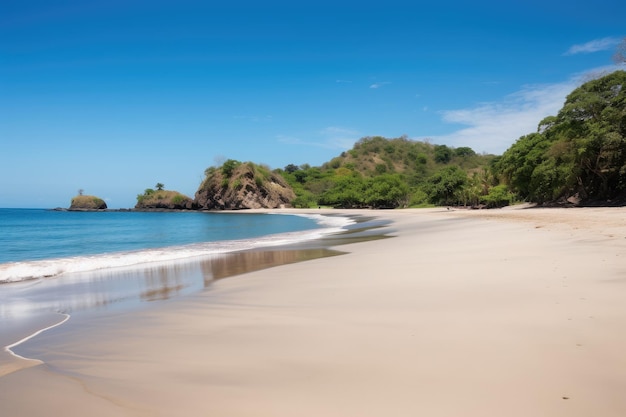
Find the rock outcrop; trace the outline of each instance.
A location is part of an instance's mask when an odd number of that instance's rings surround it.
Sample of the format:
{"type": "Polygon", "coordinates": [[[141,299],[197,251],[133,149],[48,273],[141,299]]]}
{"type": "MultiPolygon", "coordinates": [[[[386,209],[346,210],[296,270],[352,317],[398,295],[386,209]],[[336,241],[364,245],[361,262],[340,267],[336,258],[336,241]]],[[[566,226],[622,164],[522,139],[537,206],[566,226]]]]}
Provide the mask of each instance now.
{"type": "Polygon", "coordinates": [[[206,172],[206,177],[196,193],[194,202],[198,209],[215,210],[229,210],[271,208],[278,208],[289,205],[295,198],[295,194],[292,189],[282,176],[271,171],[267,168],[250,162],[241,163],[237,161],[229,160],[220,168],[209,168],[206,172]]]}
{"type": "Polygon", "coordinates": [[[68,210],[77,211],[102,210],[108,209],[104,200],[98,197],[89,195],[80,195],[75,197],[71,200],[71,204],[68,210]]]}
{"type": "Polygon", "coordinates": [[[134,208],[137,210],[176,210],[193,209],[194,207],[193,200],[189,197],[176,191],[147,189],[143,194],[137,196],[137,203],[134,208]]]}

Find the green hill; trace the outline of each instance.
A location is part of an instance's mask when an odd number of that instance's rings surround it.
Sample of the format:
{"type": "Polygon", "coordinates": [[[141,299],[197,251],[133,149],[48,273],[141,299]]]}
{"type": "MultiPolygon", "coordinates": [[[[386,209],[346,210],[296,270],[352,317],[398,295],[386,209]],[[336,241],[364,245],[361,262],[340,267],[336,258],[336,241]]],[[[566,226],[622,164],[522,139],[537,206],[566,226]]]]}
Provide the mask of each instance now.
{"type": "Polygon", "coordinates": [[[481,196],[487,194],[491,185],[490,164],[494,159],[494,155],[480,155],[467,147],[454,148],[443,145],[434,145],[427,142],[409,140],[405,137],[391,139],[378,137],[364,137],[356,143],[353,148],[319,167],[289,165],[280,171],[294,189],[297,197],[294,201],[295,207],[309,207],[317,205],[329,205],[335,207],[349,207],[394,208],[430,204],[480,204],[481,196]]]}

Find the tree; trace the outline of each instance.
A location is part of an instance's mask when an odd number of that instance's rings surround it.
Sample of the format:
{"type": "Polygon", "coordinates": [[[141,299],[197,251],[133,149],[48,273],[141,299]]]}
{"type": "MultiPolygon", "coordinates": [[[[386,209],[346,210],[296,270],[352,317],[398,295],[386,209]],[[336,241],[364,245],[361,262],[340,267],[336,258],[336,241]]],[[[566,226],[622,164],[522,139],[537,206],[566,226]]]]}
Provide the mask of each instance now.
{"type": "Polygon", "coordinates": [[[491,188],[488,194],[483,196],[480,201],[484,202],[488,208],[492,208],[508,206],[514,198],[513,194],[507,189],[506,185],[502,184],[491,188]]]}
{"type": "Polygon", "coordinates": [[[341,208],[358,208],[363,207],[364,203],[365,182],[361,177],[355,176],[341,176],[339,177],[335,177],[332,181],[332,185],[329,189],[322,193],[319,199],[320,204],[341,208]]]}
{"type": "Polygon", "coordinates": [[[287,173],[293,173],[296,171],[301,170],[299,169],[301,168],[294,164],[290,164],[286,166],[285,165],[284,171],[287,173]]]}
{"type": "Polygon", "coordinates": [[[408,204],[408,196],[409,192],[407,183],[397,174],[386,174],[374,177],[368,180],[366,184],[364,196],[364,203],[374,208],[394,208],[403,207],[408,204]]]}
{"type": "Polygon", "coordinates": [[[520,197],[538,202],[554,201],[577,195],[583,200],[609,200],[626,190],[626,71],[616,71],[608,75],[586,82],[568,95],[563,107],[556,116],[547,117],[539,123],[538,132],[522,137],[504,153],[496,165],[498,174],[520,197]]]}
{"type": "Polygon", "coordinates": [[[468,182],[467,174],[457,166],[448,166],[440,170],[430,177],[426,186],[426,191],[431,202],[438,205],[454,205],[463,200],[463,191],[468,182]]]}
{"type": "Polygon", "coordinates": [[[160,183],[157,183],[155,186],[155,187],[157,190],[158,191],[162,191],[164,188],[164,184],[160,183]]]}
{"type": "Polygon", "coordinates": [[[454,150],[454,154],[457,156],[462,157],[467,157],[476,155],[475,151],[472,148],[468,147],[459,147],[454,150]]]}
{"type": "Polygon", "coordinates": [[[550,144],[543,134],[537,133],[532,133],[528,135],[520,137],[502,156],[496,164],[496,170],[502,178],[502,180],[510,186],[512,190],[523,198],[527,198],[532,194],[531,183],[531,179],[535,168],[541,164],[545,158],[545,154],[550,144]]]}
{"type": "Polygon", "coordinates": [[[84,189],[79,189],[78,192],[78,193],[81,197],[84,193],[84,189]]]}
{"type": "Polygon", "coordinates": [[[452,155],[452,151],[448,146],[444,145],[435,145],[434,150],[435,157],[435,161],[438,163],[446,163],[450,162],[452,155]]]}

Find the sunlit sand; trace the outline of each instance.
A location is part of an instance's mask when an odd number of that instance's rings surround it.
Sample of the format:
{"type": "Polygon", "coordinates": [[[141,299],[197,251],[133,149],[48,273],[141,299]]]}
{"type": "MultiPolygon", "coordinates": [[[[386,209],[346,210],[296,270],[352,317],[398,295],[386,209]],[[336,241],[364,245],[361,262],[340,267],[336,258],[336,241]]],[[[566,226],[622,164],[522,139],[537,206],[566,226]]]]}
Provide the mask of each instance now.
{"type": "Polygon", "coordinates": [[[341,246],[344,255],[321,258],[255,271],[218,281],[202,292],[168,301],[138,312],[109,314],[56,327],[27,342],[29,354],[46,362],[0,377],[0,410],[2,415],[179,416],[557,416],[626,416],[626,276],[626,208],[592,209],[417,210],[368,211],[364,214],[391,219],[394,237],[341,246]]]}

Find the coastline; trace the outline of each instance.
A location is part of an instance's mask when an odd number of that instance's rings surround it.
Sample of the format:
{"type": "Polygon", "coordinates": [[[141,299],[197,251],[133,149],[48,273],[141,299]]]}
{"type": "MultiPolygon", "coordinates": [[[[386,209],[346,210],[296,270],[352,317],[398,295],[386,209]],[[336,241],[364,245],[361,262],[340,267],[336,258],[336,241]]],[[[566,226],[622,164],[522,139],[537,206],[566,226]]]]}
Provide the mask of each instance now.
{"type": "Polygon", "coordinates": [[[198,415],[267,416],[493,415],[526,416],[621,416],[626,414],[626,361],[622,358],[626,347],[626,282],[623,277],[626,229],[624,208],[574,209],[451,210],[439,209],[386,211],[312,210],[315,214],[360,214],[393,221],[394,237],[339,246],[345,254],[245,273],[231,279],[215,281],[208,290],[140,312],[93,317],[88,324],[68,324],[39,335],[31,350],[47,359],[45,364],[0,377],[0,409],[12,415],[66,414],[150,416],[198,415]]]}

